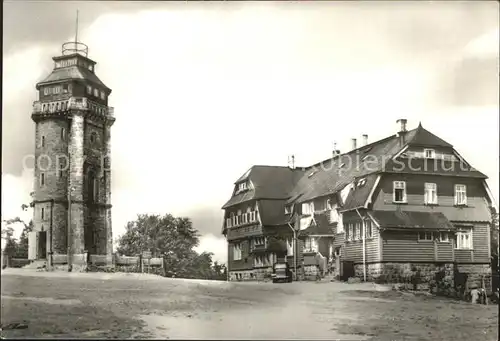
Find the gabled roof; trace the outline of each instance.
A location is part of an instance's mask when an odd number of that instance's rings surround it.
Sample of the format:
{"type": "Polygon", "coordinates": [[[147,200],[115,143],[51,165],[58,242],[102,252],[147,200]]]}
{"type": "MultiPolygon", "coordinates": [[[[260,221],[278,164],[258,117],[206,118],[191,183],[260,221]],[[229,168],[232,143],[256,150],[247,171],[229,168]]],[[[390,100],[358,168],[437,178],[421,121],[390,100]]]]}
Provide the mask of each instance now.
{"type": "Polygon", "coordinates": [[[382,229],[412,229],[431,230],[452,231],[456,229],[453,224],[449,221],[443,213],[439,212],[418,212],[397,210],[395,211],[372,211],[368,213],[382,229]]]}
{"type": "Polygon", "coordinates": [[[42,85],[49,83],[72,79],[85,80],[93,83],[99,86],[108,91],[108,95],[111,91],[94,73],[83,67],[76,65],[54,69],[49,76],[48,76],[42,81],[37,84],[37,90],[42,85]]]}
{"type": "Polygon", "coordinates": [[[292,169],[288,167],[274,166],[266,166],[258,165],[253,167],[235,182],[237,183],[246,180],[250,180],[254,188],[251,188],[245,192],[235,195],[226,202],[222,208],[224,209],[250,200],[261,199],[287,199],[291,190],[303,173],[303,171],[299,169],[292,169]]]}
{"type": "MultiPolygon", "coordinates": [[[[311,200],[315,198],[335,193],[343,188],[355,179],[370,174],[382,171],[387,161],[399,152],[402,148],[399,137],[394,135],[333,158],[326,160],[307,169],[304,174],[290,194],[290,198],[302,193],[302,195],[297,202],[303,202],[311,200]],[[367,159],[363,160],[366,155],[367,159]]],[[[405,138],[410,141],[416,133],[416,129],[407,132],[405,138]]]]}
{"type": "Polygon", "coordinates": [[[453,146],[447,142],[438,137],[422,127],[421,122],[416,130],[415,136],[409,141],[409,145],[429,146],[433,146],[446,147],[453,148],[453,146]]]}

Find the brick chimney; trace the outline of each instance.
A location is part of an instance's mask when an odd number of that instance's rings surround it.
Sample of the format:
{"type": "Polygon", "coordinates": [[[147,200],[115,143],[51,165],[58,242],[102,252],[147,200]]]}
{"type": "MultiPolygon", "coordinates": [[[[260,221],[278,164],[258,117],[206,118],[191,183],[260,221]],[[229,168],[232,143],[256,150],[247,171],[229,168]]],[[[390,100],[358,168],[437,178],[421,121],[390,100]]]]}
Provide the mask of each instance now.
{"type": "Polygon", "coordinates": [[[368,143],[368,135],[366,134],[364,134],[362,135],[363,139],[363,146],[366,146],[368,143]]]}
{"type": "Polygon", "coordinates": [[[398,119],[397,122],[399,126],[399,130],[397,134],[397,137],[398,135],[400,140],[400,144],[402,147],[405,143],[405,136],[407,131],[406,127],[407,121],[407,119],[398,119]]]}
{"type": "Polygon", "coordinates": [[[357,147],[357,142],[356,138],[353,138],[351,139],[352,143],[352,150],[355,150],[357,147]]]}

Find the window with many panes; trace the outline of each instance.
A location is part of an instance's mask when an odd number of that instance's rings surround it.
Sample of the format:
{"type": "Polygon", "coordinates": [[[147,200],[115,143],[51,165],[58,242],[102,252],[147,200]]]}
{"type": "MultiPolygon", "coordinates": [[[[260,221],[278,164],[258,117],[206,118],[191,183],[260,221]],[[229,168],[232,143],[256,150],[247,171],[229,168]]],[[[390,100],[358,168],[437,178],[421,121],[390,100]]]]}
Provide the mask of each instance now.
{"type": "Polygon", "coordinates": [[[317,252],[318,250],[318,246],[317,239],[313,237],[307,237],[305,240],[304,246],[304,250],[309,251],[313,251],[317,252]]]}
{"type": "Polygon", "coordinates": [[[454,246],[458,249],[473,249],[473,239],[472,228],[461,228],[456,234],[456,246],[454,246]]]}
{"type": "Polygon", "coordinates": [[[466,205],[467,203],[466,187],[465,185],[457,184],[455,186],[455,193],[454,197],[455,201],[455,205],[466,205]]]}
{"type": "Polygon", "coordinates": [[[372,224],[371,220],[367,219],[365,222],[366,234],[366,238],[372,238],[372,224]]]}
{"type": "Polygon", "coordinates": [[[351,241],[353,236],[353,224],[347,224],[346,235],[346,239],[347,241],[351,241]]]}
{"type": "Polygon", "coordinates": [[[241,244],[234,244],[233,247],[233,260],[241,260],[242,258],[242,253],[241,244]]]}
{"type": "Polygon", "coordinates": [[[434,183],[425,183],[424,190],[424,203],[427,204],[436,204],[438,203],[437,194],[437,185],[434,183]]]}
{"type": "Polygon", "coordinates": [[[302,214],[305,215],[311,215],[313,212],[313,204],[311,203],[303,203],[302,206],[302,214]]]}
{"type": "Polygon", "coordinates": [[[440,232],[439,235],[439,241],[442,242],[448,242],[450,241],[449,237],[449,233],[447,232],[440,232]]]}
{"type": "Polygon", "coordinates": [[[433,238],[433,233],[431,232],[419,232],[418,235],[418,240],[421,241],[431,241],[435,238],[433,238]]]}
{"type": "Polygon", "coordinates": [[[424,149],[424,154],[425,158],[433,158],[431,159],[435,158],[435,150],[433,149],[424,149]]]}
{"type": "Polygon", "coordinates": [[[355,226],[354,238],[352,239],[356,240],[360,240],[361,238],[361,223],[356,223],[355,226]]]}
{"type": "Polygon", "coordinates": [[[393,184],[393,201],[397,203],[404,203],[407,201],[406,188],[406,182],[404,181],[394,181],[393,184]]]}

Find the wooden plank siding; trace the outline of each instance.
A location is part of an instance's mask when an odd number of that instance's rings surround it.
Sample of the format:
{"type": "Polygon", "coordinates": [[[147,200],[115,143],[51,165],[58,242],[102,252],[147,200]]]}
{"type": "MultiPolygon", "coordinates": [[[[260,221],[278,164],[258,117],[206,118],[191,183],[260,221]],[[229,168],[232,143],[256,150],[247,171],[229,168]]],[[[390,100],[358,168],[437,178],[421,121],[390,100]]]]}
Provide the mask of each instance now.
{"type": "Polygon", "coordinates": [[[383,231],[381,235],[383,239],[382,244],[382,257],[384,262],[434,262],[435,258],[434,241],[418,241],[418,234],[414,231],[383,231]]]}
{"type": "MultiPolygon", "coordinates": [[[[489,228],[487,224],[474,224],[473,233],[473,258],[472,262],[481,263],[488,263],[491,261],[489,257],[489,228]]],[[[459,251],[458,249],[454,252],[459,251]]]]}
{"type": "Polygon", "coordinates": [[[473,250],[454,249],[455,245],[454,241],[447,242],[433,241],[419,241],[417,231],[384,231],[382,234],[382,255],[383,261],[392,262],[451,262],[455,261],[459,263],[489,263],[488,250],[488,226],[485,224],[476,224],[473,228],[473,250]]]}
{"type": "MultiPolygon", "coordinates": [[[[363,249],[362,247],[363,243],[362,239],[349,241],[345,240],[345,232],[350,224],[361,223],[361,219],[355,211],[344,212],[342,220],[344,224],[344,233],[340,234],[336,234],[336,239],[334,242],[334,246],[344,245],[342,259],[357,262],[355,263],[363,262],[363,249]]],[[[379,242],[380,235],[379,230],[374,222],[372,220],[372,238],[367,238],[365,242],[366,252],[366,262],[381,262],[379,248],[380,250],[380,240],[379,242]]],[[[360,212],[362,216],[366,216],[365,212],[360,212]]],[[[362,235],[363,229],[361,224],[360,232],[362,235]]]]}
{"type": "Polygon", "coordinates": [[[451,221],[459,221],[486,222],[490,221],[490,214],[488,201],[486,199],[486,192],[482,184],[482,180],[465,178],[436,176],[432,175],[385,174],[382,178],[379,185],[379,189],[375,191],[372,210],[394,210],[399,207],[403,210],[407,211],[428,212],[441,212],[451,221]],[[403,204],[397,204],[393,203],[393,181],[406,181],[407,199],[407,203],[403,204]],[[437,184],[438,205],[429,206],[424,204],[424,187],[426,182],[437,184]],[[467,207],[456,207],[454,204],[454,184],[463,184],[467,186],[467,207]]]}

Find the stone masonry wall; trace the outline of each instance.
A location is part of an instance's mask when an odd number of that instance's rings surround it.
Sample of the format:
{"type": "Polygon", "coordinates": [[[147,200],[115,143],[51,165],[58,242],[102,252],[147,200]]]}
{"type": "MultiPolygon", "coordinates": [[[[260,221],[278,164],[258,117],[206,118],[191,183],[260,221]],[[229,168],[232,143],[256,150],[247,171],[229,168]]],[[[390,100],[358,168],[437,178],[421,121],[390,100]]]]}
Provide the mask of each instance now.
{"type": "MultiPolygon", "coordinates": [[[[411,287],[412,276],[418,275],[419,279],[417,288],[420,290],[426,290],[439,287],[446,293],[452,293],[455,283],[455,265],[452,263],[375,263],[373,264],[367,264],[367,281],[379,281],[387,283],[407,283],[411,287]],[[436,284],[436,274],[441,272],[442,277],[436,284]]],[[[486,289],[491,291],[491,269],[489,264],[457,264],[456,268],[460,273],[464,273],[468,275],[467,284],[469,288],[474,285],[481,286],[481,280],[484,279],[486,289]]],[[[355,277],[363,278],[363,264],[355,264],[355,277]]]]}

